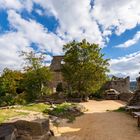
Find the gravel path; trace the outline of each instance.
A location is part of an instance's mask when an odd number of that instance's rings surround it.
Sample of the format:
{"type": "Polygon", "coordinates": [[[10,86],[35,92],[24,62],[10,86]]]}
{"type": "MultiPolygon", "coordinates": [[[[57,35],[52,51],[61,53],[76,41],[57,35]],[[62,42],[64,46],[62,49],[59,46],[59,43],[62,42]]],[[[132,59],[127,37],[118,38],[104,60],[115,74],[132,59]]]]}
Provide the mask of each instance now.
{"type": "Polygon", "coordinates": [[[85,114],[79,117],[72,123],[68,123],[64,122],[60,125],[58,129],[59,133],[57,136],[52,138],[51,140],[140,140],[140,130],[137,126],[137,120],[125,113],[121,112],[116,112],[106,111],[109,110],[114,110],[124,105],[124,103],[120,101],[117,101],[108,100],[104,101],[91,101],[84,103],[82,103],[88,110],[85,114]]]}

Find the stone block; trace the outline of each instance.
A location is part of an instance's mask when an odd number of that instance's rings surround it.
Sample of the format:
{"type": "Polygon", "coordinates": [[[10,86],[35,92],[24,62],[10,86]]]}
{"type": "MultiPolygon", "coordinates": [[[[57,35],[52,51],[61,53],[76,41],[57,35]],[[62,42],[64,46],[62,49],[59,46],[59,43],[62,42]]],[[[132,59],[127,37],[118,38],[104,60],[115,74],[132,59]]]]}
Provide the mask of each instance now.
{"type": "Polygon", "coordinates": [[[36,119],[38,120],[30,121],[20,120],[16,122],[15,121],[15,126],[17,129],[17,130],[21,132],[24,131],[28,132],[31,136],[37,136],[42,135],[48,131],[49,131],[49,119],[36,119]]]}

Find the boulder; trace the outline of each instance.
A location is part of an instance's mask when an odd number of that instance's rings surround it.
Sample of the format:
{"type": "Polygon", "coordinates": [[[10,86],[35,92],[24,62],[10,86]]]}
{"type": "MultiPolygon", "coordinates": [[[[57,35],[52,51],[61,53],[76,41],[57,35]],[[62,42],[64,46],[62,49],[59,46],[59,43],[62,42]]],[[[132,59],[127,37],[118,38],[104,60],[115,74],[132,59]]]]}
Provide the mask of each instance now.
{"type": "Polygon", "coordinates": [[[16,140],[16,133],[17,135],[16,130],[14,127],[15,126],[3,124],[1,125],[0,126],[0,140],[16,140]]]}
{"type": "Polygon", "coordinates": [[[38,119],[31,121],[23,120],[19,120],[15,122],[5,123],[4,122],[1,126],[0,124],[0,140],[48,140],[50,136],[49,132],[50,130],[49,123],[49,119],[43,118],[45,119],[38,119]]]}
{"type": "Polygon", "coordinates": [[[49,119],[36,119],[38,120],[30,121],[20,120],[16,122],[15,121],[15,126],[19,132],[27,132],[32,136],[39,136],[45,134],[48,130],[49,132],[49,119]]]}

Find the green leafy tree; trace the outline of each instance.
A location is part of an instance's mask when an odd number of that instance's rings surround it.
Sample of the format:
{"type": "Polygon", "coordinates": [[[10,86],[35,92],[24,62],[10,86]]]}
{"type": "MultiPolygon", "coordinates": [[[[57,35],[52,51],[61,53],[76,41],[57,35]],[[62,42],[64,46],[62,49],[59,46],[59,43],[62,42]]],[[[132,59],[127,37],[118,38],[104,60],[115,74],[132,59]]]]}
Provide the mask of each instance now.
{"type": "Polygon", "coordinates": [[[23,55],[26,63],[26,67],[24,68],[26,72],[24,76],[24,78],[22,84],[24,88],[26,93],[27,93],[27,99],[30,101],[40,97],[43,95],[48,93],[49,91],[49,83],[51,79],[52,75],[48,67],[43,66],[44,60],[44,58],[42,54],[38,55],[33,52],[27,53],[26,52],[22,52],[22,57],[23,55]]]}
{"type": "Polygon", "coordinates": [[[3,71],[3,72],[0,78],[0,97],[1,95],[0,101],[1,99],[0,103],[1,102],[0,104],[3,104],[7,105],[7,104],[9,105],[14,104],[14,98],[17,94],[17,89],[18,89],[20,84],[20,80],[23,78],[23,74],[19,71],[13,70],[11,70],[7,68],[6,67],[3,71]]]}
{"type": "Polygon", "coordinates": [[[82,42],[78,42],[74,41],[64,45],[63,49],[65,53],[63,66],[62,71],[64,78],[66,81],[68,85],[68,90],[69,94],[73,94],[77,93],[77,96],[82,97],[86,97],[90,94],[95,92],[100,89],[100,88],[103,84],[106,81],[107,77],[106,73],[108,72],[108,60],[106,59],[104,59],[104,54],[101,53],[101,48],[96,44],[91,44],[85,40],[82,40],[82,42]]]}

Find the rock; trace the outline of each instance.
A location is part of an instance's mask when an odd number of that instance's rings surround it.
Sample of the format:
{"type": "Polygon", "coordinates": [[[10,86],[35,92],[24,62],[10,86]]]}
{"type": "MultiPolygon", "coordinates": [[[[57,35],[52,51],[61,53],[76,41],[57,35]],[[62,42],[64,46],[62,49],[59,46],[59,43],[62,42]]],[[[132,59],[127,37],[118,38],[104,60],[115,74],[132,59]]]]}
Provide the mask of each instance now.
{"type": "Polygon", "coordinates": [[[0,125],[0,140],[16,140],[17,131],[14,127],[14,126],[7,124],[4,124],[0,125]]]}
{"type": "Polygon", "coordinates": [[[14,121],[16,122],[5,123],[2,125],[0,125],[0,140],[48,140],[50,136],[50,128],[49,119],[47,118],[48,119],[44,118],[46,119],[37,119],[32,121],[22,120],[14,121]]]}
{"type": "Polygon", "coordinates": [[[18,130],[19,131],[24,131],[28,132],[31,136],[37,136],[42,135],[48,131],[49,131],[49,119],[36,119],[38,120],[30,121],[20,120],[16,122],[15,121],[15,126],[18,130]]]}

